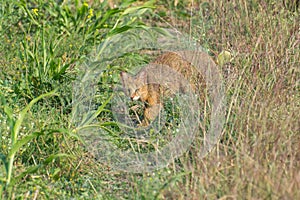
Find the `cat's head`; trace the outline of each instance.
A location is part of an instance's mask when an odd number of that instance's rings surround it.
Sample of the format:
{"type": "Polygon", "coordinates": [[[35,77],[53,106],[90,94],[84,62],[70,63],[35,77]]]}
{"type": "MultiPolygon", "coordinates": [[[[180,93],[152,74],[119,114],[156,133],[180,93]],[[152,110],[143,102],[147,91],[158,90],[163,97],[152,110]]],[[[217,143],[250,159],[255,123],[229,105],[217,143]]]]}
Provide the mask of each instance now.
{"type": "Polygon", "coordinates": [[[135,101],[139,100],[144,101],[146,98],[148,94],[147,81],[147,75],[145,71],[142,71],[137,74],[138,75],[133,76],[125,72],[121,72],[121,78],[122,84],[125,94],[135,101]]]}

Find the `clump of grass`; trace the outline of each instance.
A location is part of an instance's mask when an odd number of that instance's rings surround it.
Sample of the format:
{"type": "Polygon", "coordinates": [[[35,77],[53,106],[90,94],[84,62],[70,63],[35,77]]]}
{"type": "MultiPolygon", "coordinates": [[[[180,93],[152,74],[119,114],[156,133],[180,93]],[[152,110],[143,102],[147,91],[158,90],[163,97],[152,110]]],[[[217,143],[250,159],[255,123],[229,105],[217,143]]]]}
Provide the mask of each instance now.
{"type": "MultiPolygon", "coordinates": [[[[59,159],[60,155],[71,155],[76,154],[70,146],[74,146],[83,153],[82,147],[78,145],[78,141],[69,135],[73,129],[69,119],[70,110],[71,82],[76,76],[78,71],[76,64],[83,63],[89,53],[97,47],[104,39],[139,26],[143,25],[137,16],[152,9],[151,2],[147,4],[129,8],[130,3],[126,2],[120,7],[112,9],[106,6],[108,2],[91,4],[77,1],[73,4],[59,1],[50,1],[46,2],[36,1],[22,2],[14,1],[3,1],[0,8],[1,16],[1,49],[1,84],[2,96],[6,99],[6,103],[1,106],[1,155],[3,167],[0,172],[1,176],[1,198],[18,198],[22,196],[35,198],[39,196],[43,198],[58,195],[71,196],[75,192],[79,194],[81,189],[77,188],[63,191],[59,190],[51,191],[53,181],[62,180],[57,184],[62,188],[71,188],[64,182],[78,176],[71,171],[72,164],[65,165],[67,159],[59,159]],[[55,98],[31,105],[42,95],[54,89],[60,94],[55,98]],[[20,174],[18,181],[12,181],[12,176],[20,174]],[[19,112],[23,113],[20,117],[12,115],[19,112]],[[30,106],[33,110],[25,116],[30,106]],[[6,130],[9,124],[12,131],[6,130]],[[69,173],[63,175],[66,168],[69,173]],[[8,142],[10,137],[14,137],[12,141],[8,142]],[[25,110],[20,111],[24,106],[25,110]]],[[[72,162],[71,158],[67,161],[72,162]]]]}
{"type": "MultiPolygon", "coordinates": [[[[2,198],[73,198],[196,199],[206,198],[213,199],[238,198],[299,199],[300,182],[299,177],[300,160],[299,149],[299,64],[300,57],[299,6],[295,1],[250,1],[222,1],[172,2],[159,2],[155,11],[159,15],[153,20],[153,13],[148,13],[151,3],[139,8],[141,3],[119,3],[117,8],[109,8],[106,1],[102,4],[88,2],[89,4],[78,1],[74,4],[56,1],[43,2],[39,1],[2,1],[0,8],[0,39],[1,43],[0,50],[0,86],[1,94],[7,101],[1,105],[0,131],[2,167],[0,171],[2,190],[8,182],[10,189],[2,194],[2,198]],[[71,133],[73,129],[70,119],[70,99],[71,82],[78,74],[77,62],[84,62],[89,52],[106,38],[119,33],[145,25],[141,20],[145,20],[148,24],[160,26],[167,22],[190,34],[216,59],[221,51],[230,52],[231,59],[226,63],[218,63],[223,75],[226,90],[227,108],[226,124],[221,141],[207,157],[200,159],[196,156],[201,146],[195,142],[188,152],[163,169],[148,173],[132,174],[112,171],[107,163],[99,163],[83,148],[81,143],[71,133]],[[39,95],[49,92],[57,87],[61,97],[44,99],[32,105],[39,95]],[[23,121],[12,113],[19,113],[32,106],[23,121]],[[8,138],[16,135],[20,136],[9,143],[8,138]],[[21,130],[11,132],[16,125],[16,121],[21,130]],[[71,157],[59,158],[54,155],[71,155],[71,157]],[[14,175],[23,175],[13,183],[14,175]],[[22,148],[15,146],[19,140],[22,148]],[[4,115],[4,107],[9,116],[4,115]]],[[[108,66],[100,80],[99,93],[101,105],[107,100],[119,70],[127,70],[127,66],[108,66]]],[[[101,122],[109,119],[110,113],[96,116],[101,122]]],[[[133,63],[140,57],[132,56],[133,63]]]]}
{"type": "Polygon", "coordinates": [[[205,198],[294,198],[299,196],[299,189],[298,170],[300,162],[297,148],[299,141],[299,117],[297,106],[300,101],[296,91],[300,88],[296,77],[299,77],[299,24],[297,20],[299,16],[299,11],[286,9],[281,2],[245,2],[241,3],[236,1],[230,2],[221,1],[221,2],[199,3],[198,17],[195,13],[193,30],[210,50],[214,55],[223,50],[229,50],[234,58],[228,63],[222,66],[227,93],[228,105],[227,121],[222,140],[217,149],[206,158],[200,161],[189,156],[182,158],[183,169],[191,172],[191,176],[183,178],[164,192],[162,192],[162,198],[188,197],[192,199],[200,197],[205,198]]]}

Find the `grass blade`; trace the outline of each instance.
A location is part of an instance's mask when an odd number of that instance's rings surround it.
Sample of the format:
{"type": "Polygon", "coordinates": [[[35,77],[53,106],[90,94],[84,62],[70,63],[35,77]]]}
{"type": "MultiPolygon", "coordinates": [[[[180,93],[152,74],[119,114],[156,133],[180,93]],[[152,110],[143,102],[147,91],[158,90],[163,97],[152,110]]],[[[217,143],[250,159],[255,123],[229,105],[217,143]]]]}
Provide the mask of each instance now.
{"type": "Polygon", "coordinates": [[[55,90],[48,93],[44,94],[43,94],[38,97],[34,99],[20,112],[19,117],[16,121],[14,126],[13,131],[12,139],[13,143],[17,140],[17,134],[18,134],[22,123],[28,111],[35,103],[44,98],[50,96],[57,95],[59,95],[54,92],[56,92],[55,90]]]}
{"type": "Polygon", "coordinates": [[[83,125],[89,124],[102,112],[103,112],[104,109],[107,104],[109,103],[113,96],[113,94],[97,109],[97,111],[93,113],[90,117],[88,115],[86,118],[80,125],[81,126],[85,126],[83,125]]]}
{"type": "Polygon", "coordinates": [[[43,134],[44,133],[39,132],[35,132],[31,134],[26,136],[20,140],[17,141],[12,147],[8,155],[8,157],[10,157],[18,151],[23,145],[28,143],[28,142],[34,138],[39,136],[43,134]]]}

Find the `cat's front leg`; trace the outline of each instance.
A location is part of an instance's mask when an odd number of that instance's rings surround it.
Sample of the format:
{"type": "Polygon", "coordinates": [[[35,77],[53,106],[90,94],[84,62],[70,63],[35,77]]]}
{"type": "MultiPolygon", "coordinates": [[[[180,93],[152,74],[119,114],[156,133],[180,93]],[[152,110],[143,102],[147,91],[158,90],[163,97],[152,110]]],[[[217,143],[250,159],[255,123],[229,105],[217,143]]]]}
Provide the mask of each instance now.
{"type": "Polygon", "coordinates": [[[143,118],[142,123],[141,125],[143,126],[147,126],[156,119],[157,116],[159,116],[160,110],[161,110],[163,105],[160,102],[159,104],[155,104],[145,108],[144,113],[144,120],[143,118]]]}

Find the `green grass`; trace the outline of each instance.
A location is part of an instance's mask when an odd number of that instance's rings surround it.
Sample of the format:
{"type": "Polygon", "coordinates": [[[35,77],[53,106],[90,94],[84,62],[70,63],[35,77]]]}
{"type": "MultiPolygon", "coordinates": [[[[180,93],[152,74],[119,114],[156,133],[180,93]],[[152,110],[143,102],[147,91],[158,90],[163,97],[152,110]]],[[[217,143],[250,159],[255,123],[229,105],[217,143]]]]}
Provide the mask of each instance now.
{"type": "MultiPolygon", "coordinates": [[[[0,4],[0,155],[0,198],[5,199],[185,199],[300,199],[300,156],[299,152],[300,136],[299,112],[300,102],[299,88],[300,72],[300,11],[296,1],[210,1],[180,2],[175,6],[176,1],[120,3],[116,2],[117,8],[110,8],[109,2],[87,1],[87,5],[76,0],[73,4],[66,1],[14,1],[2,0],[0,4]],[[189,151],[169,164],[166,168],[149,173],[129,173],[112,171],[107,163],[98,162],[83,146],[71,121],[72,113],[72,87],[77,77],[81,75],[80,66],[88,61],[94,49],[107,39],[129,30],[137,30],[150,26],[169,27],[168,23],[187,33],[200,43],[216,61],[222,51],[229,51],[231,58],[221,63],[219,68],[223,75],[227,101],[226,120],[221,140],[209,155],[202,159],[196,157],[200,145],[195,141],[189,151]]],[[[134,54],[128,54],[106,67],[97,84],[98,91],[96,101],[99,106],[108,103],[106,107],[99,109],[99,116],[92,116],[91,120],[97,120],[102,128],[109,128],[115,135],[115,143],[123,148],[129,148],[127,142],[117,137],[120,131],[114,123],[108,123],[112,118],[110,103],[105,101],[111,96],[113,86],[119,82],[119,72],[123,70],[130,71],[136,65],[143,64],[150,59],[134,54]]]]}

